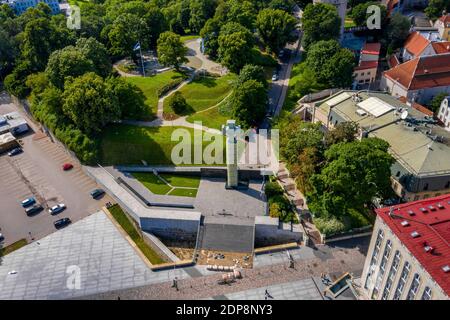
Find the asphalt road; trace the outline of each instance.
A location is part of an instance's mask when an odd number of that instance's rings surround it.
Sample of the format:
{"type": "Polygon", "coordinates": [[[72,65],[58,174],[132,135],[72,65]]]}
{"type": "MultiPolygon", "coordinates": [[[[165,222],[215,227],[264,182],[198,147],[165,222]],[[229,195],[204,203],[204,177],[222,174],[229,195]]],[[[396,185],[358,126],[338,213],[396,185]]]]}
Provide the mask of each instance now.
{"type": "MultiPolygon", "coordinates": [[[[74,222],[96,212],[107,202],[112,200],[107,195],[98,200],[93,200],[88,193],[98,185],[90,178],[84,174],[79,163],[59,143],[53,142],[46,136],[36,140],[37,135],[32,132],[20,138],[24,152],[19,155],[10,157],[6,154],[0,155],[0,232],[5,236],[4,247],[23,238],[29,241],[36,240],[56,231],[53,222],[64,217],[68,217],[74,222]],[[31,218],[26,215],[20,203],[24,199],[33,195],[45,209],[31,218]],[[54,216],[50,215],[47,209],[58,203],[66,203],[67,209],[54,216]],[[71,162],[75,168],[66,172],[62,170],[62,163],[71,162]]],[[[18,111],[22,113],[21,109],[10,102],[4,94],[0,96],[0,115],[13,111],[18,111]]],[[[27,118],[29,125],[33,126],[34,132],[40,132],[38,128],[27,118]]]]}

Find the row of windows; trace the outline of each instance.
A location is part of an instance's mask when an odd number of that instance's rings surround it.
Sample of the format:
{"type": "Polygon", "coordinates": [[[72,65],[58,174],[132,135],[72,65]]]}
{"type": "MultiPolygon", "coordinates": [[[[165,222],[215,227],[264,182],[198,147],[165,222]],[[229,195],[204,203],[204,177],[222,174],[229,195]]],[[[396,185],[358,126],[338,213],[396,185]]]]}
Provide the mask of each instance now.
{"type": "MultiPolygon", "coordinates": [[[[381,260],[379,270],[373,291],[372,292],[372,299],[377,299],[386,269],[387,262],[388,262],[392,247],[392,242],[388,239],[385,244],[383,256],[381,260]]],[[[400,264],[401,256],[400,252],[397,250],[394,256],[383,291],[381,299],[385,300],[388,299],[390,293],[400,264]]],[[[393,296],[393,300],[399,300],[402,296],[408,279],[410,275],[411,265],[407,260],[403,266],[399,280],[393,296]]],[[[378,232],[369,268],[370,271],[377,265],[378,255],[380,251],[384,235],[384,232],[380,229],[378,232]]],[[[420,287],[420,283],[421,279],[419,274],[415,272],[410,286],[406,295],[406,300],[413,300],[415,299],[420,287]]],[[[424,289],[421,299],[424,300],[430,300],[432,296],[432,292],[431,288],[427,286],[424,289]]],[[[367,289],[371,274],[369,271],[365,283],[365,288],[367,289]]]]}

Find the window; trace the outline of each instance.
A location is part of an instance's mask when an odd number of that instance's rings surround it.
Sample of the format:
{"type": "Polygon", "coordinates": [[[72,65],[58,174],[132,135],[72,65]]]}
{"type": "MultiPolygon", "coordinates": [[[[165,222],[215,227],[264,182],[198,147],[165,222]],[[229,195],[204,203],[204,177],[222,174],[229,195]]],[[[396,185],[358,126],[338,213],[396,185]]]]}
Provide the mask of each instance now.
{"type": "Polygon", "coordinates": [[[414,276],[412,283],[406,298],[408,300],[414,300],[415,297],[417,293],[418,289],[420,285],[420,275],[416,273],[414,276]]]}
{"type": "Polygon", "coordinates": [[[444,187],[446,189],[450,187],[450,181],[447,181],[447,182],[444,187]]]}
{"type": "Polygon", "coordinates": [[[377,263],[377,257],[380,250],[382,241],[384,236],[384,234],[383,230],[380,229],[378,232],[375,244],[372,255],[371,261],[369,267],[369,271],[368,271],[366,280],[365,285],[366,290],[368,288],[368,284],[371,274],[372,270],[371,270],[377,263]]]}
{"type": "Polygon", "coordinates": [[[381,259],[380,267],[376,281],[375,286],[372,293],[372,299],[376,299],[378,296],[379,290],[382,282],[386,267],[387,262],[389,258],[392,246],[392,242],[389,240],[387,240],[384,251],[382,261],[381,259]]]}
{"type": "Polygon", "coordinates": [[[400,177],[401,172],[399,171],[397,171],[396,176],[396,177],[400,177]]]}
{"type": "Polygon", "coordinates": [[[427,288],[426,286],[422,295],[422,300],[431,300],[432,294],[431,288],[427,286],[427,288]]]}
{"type": "Polygon", "coordinates": [[[391,288],[400,263],[401,255],[399,251],[397,250],[394,257],[388,276],[383,293],[382,298],[382,300],[386,300],[389,296],[390,290],[391,288]]]}
{"type": "Polygon", "coordinates": [[[409,262],[405,262],[405,264],[402,270],[401,276],[398,283],[393,299],[394,300],[399,300],[402,294],[407,279],[409,275],[410,269],[410,264],[409,262]]]}
{"type": "Polygon", "coordinates": [[[428,190],[429,185],[427,182],[424,186],[423,190],[425,191],[428,190]]]}

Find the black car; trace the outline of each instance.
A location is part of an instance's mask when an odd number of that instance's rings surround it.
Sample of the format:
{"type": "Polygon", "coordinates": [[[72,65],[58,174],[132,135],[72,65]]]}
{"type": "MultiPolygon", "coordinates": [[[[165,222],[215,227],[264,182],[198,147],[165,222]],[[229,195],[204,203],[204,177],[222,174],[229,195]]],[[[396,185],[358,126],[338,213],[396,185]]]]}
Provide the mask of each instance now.
{"type": "Polygon", "coordinates": [[[29,216],[30,216],[39,212],[43,210],[43,207],[39,204],[35,204],[37,205],[33,205],[33,206],[26,209],[25,210],[26,214],[29,216]]]}
{"type": "Polygon", "coordinates": [[[64,218],[60,219],[54,222],[54,225],[56,229],[59,229],[64,227],[71,223],[71,222],[70,218],[64,218]]]}
{"type": "Polygon", "coordinates": [[[9,152],[8,151],[8,156],[13,156],[19,154],[23,152],[22,148],[18,147],[13,149],[9,152]]]}
{"type": "Polygon", "coordinates": [[[103,195],[104,193],[105,195],[105,191],[102,189],[95,189],[91,191],[90,194],[91,195],[93,199],[95,199],[103,195]]]}

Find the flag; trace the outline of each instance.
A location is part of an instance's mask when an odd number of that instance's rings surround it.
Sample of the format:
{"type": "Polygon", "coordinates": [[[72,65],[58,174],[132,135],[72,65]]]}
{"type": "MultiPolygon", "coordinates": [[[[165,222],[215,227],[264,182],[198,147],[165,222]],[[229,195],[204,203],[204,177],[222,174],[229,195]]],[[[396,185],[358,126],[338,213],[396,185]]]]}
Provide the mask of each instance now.
{"type": "Polygon", "coordinates": [[[133,48],[133,51],[140,50],[141,46],[140,47],[140,42],[137,42],[133,48]]]}

